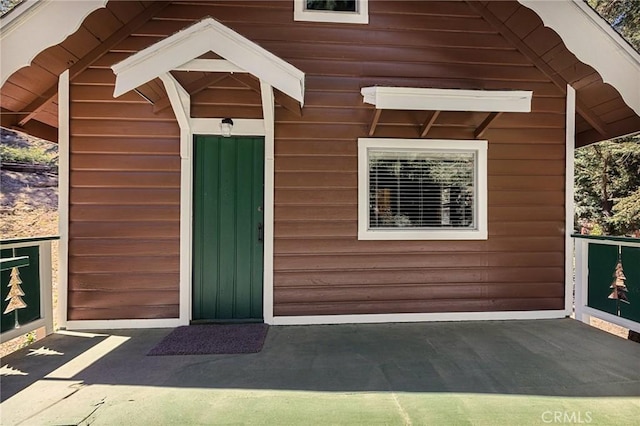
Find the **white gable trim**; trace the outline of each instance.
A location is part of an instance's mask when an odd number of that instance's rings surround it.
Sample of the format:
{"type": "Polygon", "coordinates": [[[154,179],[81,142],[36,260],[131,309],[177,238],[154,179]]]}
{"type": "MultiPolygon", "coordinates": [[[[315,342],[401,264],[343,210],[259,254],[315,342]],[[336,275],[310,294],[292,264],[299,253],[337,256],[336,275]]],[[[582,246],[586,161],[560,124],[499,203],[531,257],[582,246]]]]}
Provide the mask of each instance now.
{"type": "Polygon", "coordinates": [[[219,59],[194,59],[178,67],[173,69],[177,71],[189,71],[212,72],[246,73],[247,71],[236,66],[227,60],[219,59]]]}
{"type": "Polygon", "coordinates": [[[513,112],[531,112],[532,91],[496,91],[474,90],[444,89],[397,87],[380,87],[376,86],[362,88],[361,92],[364,102],[375,105],[377,109],[420,110],[451,111],[513,112]]]}
{"type": "Polygon", "coordinates": [[[177,69],[184,64],[210,51],[220,56],[236,66],[250,73],[303,104],[304,100],[304,73],[246,38],[211,18],[205,19],[133,55],[125,60],[111,67],[117,76],[114,97],[119,96],[171,70],[177,69]]]}
{"type": "Polygon", "coordinates": [[[28,66],[38,53],[65,40],[68,36],[76,31],[87,16],[95,10],[106,6],[107,0],[83,0],[69,1],[49,0],[31,1],[27,0],[3,17],[0,21],[0,64],[1,85],[16,71],[23,67],[28,66]]]}
{"type": "Polygon", "coordinates": [[[520,3],[538,14],[546,27],[550,28],[559,34],[567,47],[581,61],[591,66],[598,72],[605,82],[610,84],[617,89],[629,107],[640,116],[640,55],[592,9],[581,0],[550,1],[518,0],[520,3]]]}

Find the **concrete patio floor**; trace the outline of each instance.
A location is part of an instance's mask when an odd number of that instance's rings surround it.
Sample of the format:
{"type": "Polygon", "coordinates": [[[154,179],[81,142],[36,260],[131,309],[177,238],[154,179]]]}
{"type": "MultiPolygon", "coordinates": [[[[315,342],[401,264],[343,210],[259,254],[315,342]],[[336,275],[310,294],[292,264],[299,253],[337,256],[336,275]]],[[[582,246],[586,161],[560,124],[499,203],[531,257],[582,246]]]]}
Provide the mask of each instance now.
{"type": "Polygon", "coordinates": [[[2,359],[0,424],[48,425],[267,424],[281,425],[316,424],[362,425],[443,424],[544,424],[569,423],[635,425],[640,417],[640,345],[605,333],[570,319],[556,320],[312,326],[271,326],[261,353],[238,355],[146,356],[147,352],[172,330],[164,329],[56,334],[2,359]]]}

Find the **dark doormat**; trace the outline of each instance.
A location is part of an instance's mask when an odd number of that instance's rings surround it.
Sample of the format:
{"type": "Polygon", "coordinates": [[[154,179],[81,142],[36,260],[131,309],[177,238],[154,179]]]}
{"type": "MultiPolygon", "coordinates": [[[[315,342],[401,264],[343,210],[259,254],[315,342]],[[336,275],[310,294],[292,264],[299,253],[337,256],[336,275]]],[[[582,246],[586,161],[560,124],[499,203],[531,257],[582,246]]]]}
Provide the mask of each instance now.
{"type": "Polygon", "coordinates": [[[256,353],[261,351],[268,331],[268,325],[261,323],[252,323],[250,324],[202,324],[178,327],[169,334],[147,354],[151,356],[170,355],[193,355],[216,354],[233,354],[256,353]]]}

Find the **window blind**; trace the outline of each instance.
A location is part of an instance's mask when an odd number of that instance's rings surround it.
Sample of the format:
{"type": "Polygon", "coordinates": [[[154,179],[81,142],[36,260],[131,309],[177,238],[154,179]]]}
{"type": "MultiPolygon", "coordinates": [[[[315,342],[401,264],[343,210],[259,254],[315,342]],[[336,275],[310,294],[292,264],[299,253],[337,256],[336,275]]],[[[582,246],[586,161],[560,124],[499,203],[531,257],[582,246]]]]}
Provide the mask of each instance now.
{"type": "Polygon", "coordinates": [[[395,151],[370,149],[368,155],[369,215],[369,229],[425,228],[434,229],[475,228],[476,168],[476,154],[471,152],[395,151]]]}

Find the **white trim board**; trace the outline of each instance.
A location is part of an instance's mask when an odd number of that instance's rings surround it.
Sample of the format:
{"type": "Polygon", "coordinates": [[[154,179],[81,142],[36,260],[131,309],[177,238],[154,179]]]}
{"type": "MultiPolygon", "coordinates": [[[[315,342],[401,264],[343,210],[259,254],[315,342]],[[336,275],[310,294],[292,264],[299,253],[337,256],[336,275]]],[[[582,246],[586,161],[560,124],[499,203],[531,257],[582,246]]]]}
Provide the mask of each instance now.
{"type": "MultiPolygon", "coordinates": [[[[583,316],[585,315],[588,316],[601,319],[612,323],[617,325],[640,333],[640,324],[634,321],[614,315],[610,314],[606,312],[595,309],[588,306],[583,306],[581,311],[583,316]]],[[[590,321],[589,318],[585,318],[585,323],[590,325],[590,321]]]]}
{"type": "Polygon", "coordinates": [[[74,33],[89,14],[98,9],[106,6],[107,0],[80,0],[70,1],[48,0],[28,1],[23,5],[19,5],[12,11],[0,20],[0,64],[1,62],[0,73],[1,78],[0,86],[4,84],[13,73],[23,67],[28,66],[38,53],[65,40],[69,35],[74,33]]]}
{"type": "Polygon", "coordinates": [[[180,318],[169,318],[167,319],[133,319],[111,320],[79,320],[67,321],[67,329],[72,330],[97,330],[120,329],[151,328],[172,328],[185,325],[180,318]]]}
{"type": "Polygon", "coordinates": [[[299,316],[275,316],[269,324],[274,325],[305,325],[338,324],[383,323],[426,322],[459,321],[516,320],[541,319],[554,319],[563,318],[567,316],[564,310],[550,310],[548,311],[514,311],[480,312],[428,313],[371,314],[339,315],[299,316]]]}
{"type": "Polygon", "coordinates": [[[264,158],[264,192],[263,196],[264,214],[263,219],[264,227],[263,250],[263,318],[266,323],[272,322],[274,301],[273,297],[274,277],[274,213],[275,173],[274,155],[275,139],[275,102],[274,98],[273,87],[260,79],[261,96],[264,124],[264,141],[265,145],[264,158]]]}
{"type": "Polygon", "coordinates": [[[402,87],[391,87],[373,86],[361,88],[361,93],[363,97],[363,102],[374,105],[378,109],[417,110],[450,111],[510,112],[531,112],[531,105],[532,91],[469,90],[402,87]]]}
{"type": "Polygon", "coordinates": [[[247,72],[243,69],[238,67],[227,60],[217,59],[194,59],[175,68],[176,71],[188,71],[211,72],[219,72],[242,73],[247,72]]]}
{"type": "Polygon", "coordinates": [[[567,85],[566,106],[566,116],[565,165],[565,274],[565,313],[570,314],[573,309],[573,299],[574,279],[573,270],[574,266],[573,261],[574,256],[573,249],[574,245],[571,235],[571,231],[574,226],[574,215],[575,211],[574,198],[574,174],[575,136],[576,102],[576,91],[569,85],[567,85]]]}
{"type": "Polygon", "coordinates": [[[517,0],[524,6],[534,11],[542,20],[545,26],[550,28],[558,33],[567,47],[580,61],[593,67],[600,75],[605,83],[609,83],[618,90],[627,105],[640,115],[640,55],[593,10],[582,0],[549,1],[529,0],[517,0]]]}
{"type": "MultiPolygon", "coordinates": [[[[215,53],[237,67],[257,77],[303,104],[304,100],[304,73],[243,36],[230,29],[212,18],[206,18],[148,47],[111,67],[116,75],[116,86],[114,92],[115,98],[159,76],[184,65],[210,51],[215,53]]],[[[203,64],[205,60],[199,60],[197,64],[203,64]]],[[[213,66],[219,64],[216,59],[213,66]]]]}
{"type": "Polygon", "coordinates": [[[58,225],[58,232],[60,237],[58,255],[59,267],[57,292],[58,296],[57,314],[59,327],[66,327],[68,300],[69,226],[70,156],[70,138],[69,119],[70,101],[69,70],[65,70],[59,77],[58,86],[58,144],[59,162],[58,173],[59,177],[58,186],[58,210],[59,214],[58,225]]]}

